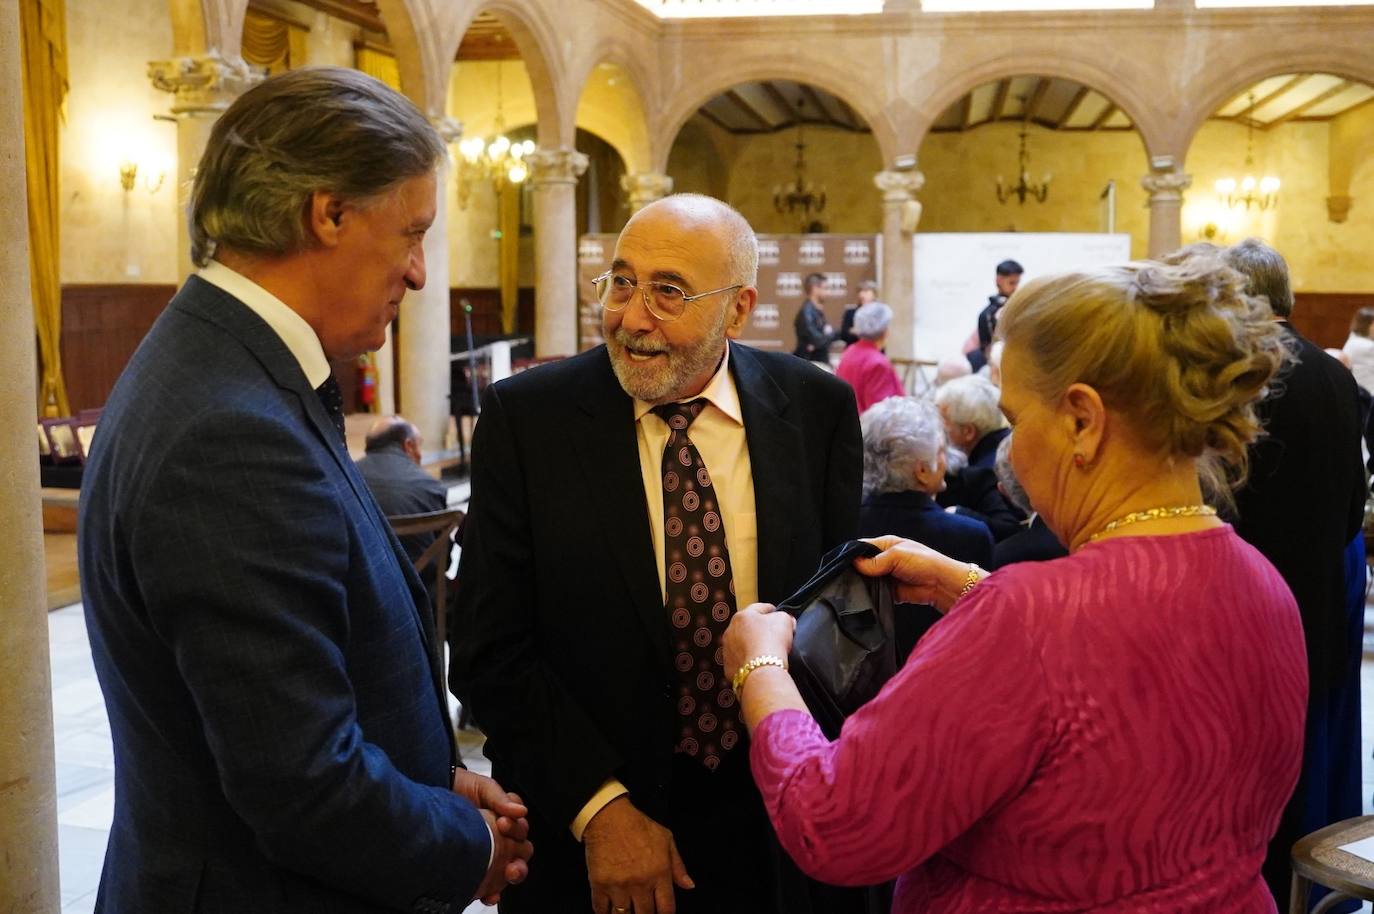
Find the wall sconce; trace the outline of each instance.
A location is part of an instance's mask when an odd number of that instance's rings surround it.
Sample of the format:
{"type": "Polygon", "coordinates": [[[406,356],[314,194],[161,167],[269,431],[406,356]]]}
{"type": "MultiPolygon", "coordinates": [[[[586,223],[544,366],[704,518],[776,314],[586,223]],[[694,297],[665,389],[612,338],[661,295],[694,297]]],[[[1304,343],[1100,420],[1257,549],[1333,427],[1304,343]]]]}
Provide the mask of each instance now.
{"type": "MultiPolygon", "coordinates": [[[[121,185],[125,192],[130,192],[136,187],[139,167],[136,161],[124,161],[119,167],[121,185]]],[[[145,172],[144,181],[144,188],[150,195],[156,193],[162,185],[165,179],[165,172],[158,172],[154,179],[145,172]]]]}

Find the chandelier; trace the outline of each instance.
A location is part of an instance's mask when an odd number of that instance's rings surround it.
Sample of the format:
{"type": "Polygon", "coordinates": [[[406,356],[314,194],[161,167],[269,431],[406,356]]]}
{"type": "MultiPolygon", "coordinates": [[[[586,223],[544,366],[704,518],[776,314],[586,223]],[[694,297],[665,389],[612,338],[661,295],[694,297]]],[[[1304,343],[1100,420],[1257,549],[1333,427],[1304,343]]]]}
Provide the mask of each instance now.
{"type": "Polygon", "coordinates": [[[1019,205],[1024,205],[1028,197],[1042,203],[1046,201],[1052,175],[1047,172],[1039,185],[1030,181],[1028,172],[1029,156],[1027,146],[1028,120],[1023,120],[1019,138],[1019,152],[1018,156],[1019,176],[1016,184],[1008,189],[1004,185],[1003,178],[999,175],[996,180],[996,195],[999,203],[1006,204],[1015,196],[1019,205]]]}
{"type": "Polygon", "coordinates": [[[1231,209],[1243,204],[1248,211],[1252,205],[1263,211],[1277,205],[1280,181],[1277,177],[1265,175],[1257,180],[1251,172],[1254,166],[1253,153],[1253,137],[1254,127],[1253,110],[1255,106],[1253,91],[1249,96],[1249,111],[1251,115],[1247,120],[1247,153],[1245,161],[1245,174],[1239,181],[1233,177],[1220,178],[1215,183],[1215,191],[1231,209]]]}
{"type": "Polygon", "coordinates": [[[497,75],[497,111],[494,126],[494,137],[472,137],[459,142],[460,157],[457,172],[458,201],[460,208],[466,209],[473,186],[490,182],[498,196],[508,184],[519,185],[528,177],[527,157],[536,149],[533,141],[513,142],[506,136],[502,105],[501,72],[498,64],[497,75]]]}
{"type": "Polygon", "coordinates": [[[813,217],[824,211],[826,204],[826,193],[824,187],[805,180],[804,142],[801,109],[804,102],[798,101],[797,141],[795,145],[797,155],[795,164],[796,176],[792,182],[775,186],[773,198],[777,214],[800,215],[801,230],[806,233],[813,224],[813,217]]]}

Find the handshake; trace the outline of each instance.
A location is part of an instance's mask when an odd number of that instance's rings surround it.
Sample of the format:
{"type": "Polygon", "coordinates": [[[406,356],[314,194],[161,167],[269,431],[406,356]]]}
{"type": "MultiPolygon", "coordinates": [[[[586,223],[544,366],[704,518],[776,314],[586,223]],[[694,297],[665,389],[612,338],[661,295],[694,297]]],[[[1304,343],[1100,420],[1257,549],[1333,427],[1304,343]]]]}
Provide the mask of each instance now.
{"type": "Polygon", "coordinates": [[[452,788],[454,793],[466,799],[481,812],[491,832],[493,840],[493,854],[488,870],[474,897],[488,905],[496,905],[505,886],[522,882],[528,874],[528,862],[534,849],[528,838],[527,809],[517,794],[507,792],[493,779],[459,768],[455,773],[452,788]]]}

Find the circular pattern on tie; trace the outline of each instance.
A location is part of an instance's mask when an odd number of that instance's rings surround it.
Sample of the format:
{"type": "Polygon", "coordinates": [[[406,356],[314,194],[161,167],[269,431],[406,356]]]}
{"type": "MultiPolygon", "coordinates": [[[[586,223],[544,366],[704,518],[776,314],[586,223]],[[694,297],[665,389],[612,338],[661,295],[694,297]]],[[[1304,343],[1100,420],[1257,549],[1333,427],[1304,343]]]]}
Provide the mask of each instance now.
{"type": "Polygon", "coordinates": [[[736,607],[725,528],[709,469],[690,437],[691,425],[706,406],[705,398],[686,404],[678,403],[655,407],[654,412],[667,423],[669,432],[662,456],[665,604],[674,632],[674,666],[677,678],[676,705],[682,721],[675,750],[700,759],[709,770],[719,766],[723,753],[739,741],[738,701],[726,683],[720,639],[736,607]],[[728,743],[707,734],[730,736],[728,743]]]}
{"type": "Polygon", "coordinates": [[[734,729],[730,729],[723,732],[720,737],[720,744],[722,749],[727,750],[732,749],[738,742],[738,734],[734,729]]]}

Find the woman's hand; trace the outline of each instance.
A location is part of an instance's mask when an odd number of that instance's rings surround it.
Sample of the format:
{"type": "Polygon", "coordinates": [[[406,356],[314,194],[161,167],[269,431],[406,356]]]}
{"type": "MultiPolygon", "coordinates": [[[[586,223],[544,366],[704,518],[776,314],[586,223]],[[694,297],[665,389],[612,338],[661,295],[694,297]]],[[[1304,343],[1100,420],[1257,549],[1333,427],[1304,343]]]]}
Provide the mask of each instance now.
{"type": "MultiPolygon", "coordinates": [[[[929,604],[944,612],[957,600],[968,579],[969,565],[950,558],[924,545],[892,535],[864,540],[883,550],[874,558],[859,558],[854,561],[854,568],[860,573],[869,577],[892,576],[894,583],[895,597],[899,602],[929,604]]],[[[979,579],[986,576],[986,572],[979,572],[979,579]]]]}
{"type": "Polygon", "coordinates": [[[796,620],[789,614],[777,612],[772,604],[755,603],[735,613],[723,637],[725,677],[730,682],[744,664],[758,656],[771,655],[786,659],[791,649],[796,620]]]}

